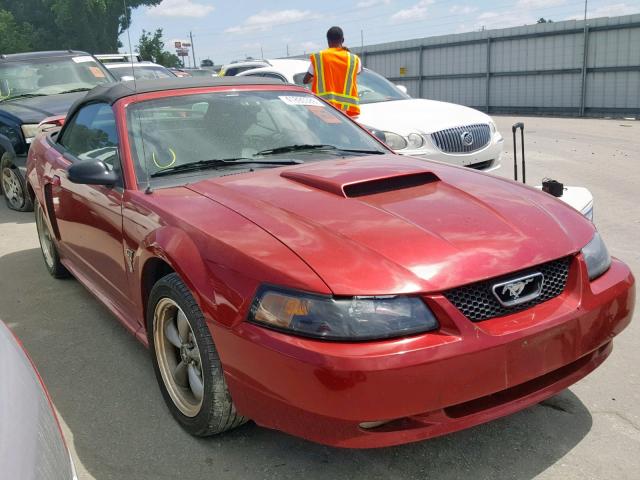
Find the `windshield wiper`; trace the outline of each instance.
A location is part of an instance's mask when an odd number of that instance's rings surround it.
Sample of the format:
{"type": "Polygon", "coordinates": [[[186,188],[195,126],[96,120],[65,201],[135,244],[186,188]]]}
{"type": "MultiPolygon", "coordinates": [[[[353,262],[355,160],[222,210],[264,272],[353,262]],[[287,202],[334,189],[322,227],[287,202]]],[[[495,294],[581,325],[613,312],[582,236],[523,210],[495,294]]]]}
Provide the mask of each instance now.
{"type": "Polygon", "coordinates": [[[242,157],[240,158],[216,159],[206,160],[179,165],[161,170],[150,175],[152,177],[159,177],[176,173],[203,170],[222,166],[245,165],[249,164],[272,165],[294,165],[302,163],[302,161],[289,159],[277,160],[256,160],[242,157]]]}
{"type": "Polygon", "coordinates": [[[343,152],[370,154],[381,155],[386,153],[388,153],[380,150],[357,149],[356,149],[338,148],[336,149],[343,152]]]}
{"type": "Polygon", "coordinates": [[[294,145],[284,146],[275,148],[267,149],[257,152],[254,156],[267,155],[271,155],[294,152],[294,151],[315,150],[320,150],[325,149],[334,150],[338,148],[334,145],[324,144],[296,144],[294,145]]]}
{"type": "Polygon", "coordinates": [[[300,144],[298,145],[294,145],[286,146],[263,150],[255,154],[255,156],[259,156],[274,155],[293,152],[296,151],[304,151],[327,150],[354,153],[371,154],[384,154],[385,152],[379,150],[357,149],[342,148],[334,145],[324,144],[300,144]]]}
{"type": "Polygon", "coordinates": [[[70,93],[83,92],[92,90],[92,88],[84,87],[80,87],[82,88],[78,88],[64,91],[57,93],[60,94],[65,94],[70,93]]]}
{"type": "Polygon", "coordinates": [[[25,94],[20,94],[6,97],[0,100],[2,102],[15,99],[22,98],[26,98],[43,96],[47,96],[47,94],[35,93],[23,93],[25,94]]]}

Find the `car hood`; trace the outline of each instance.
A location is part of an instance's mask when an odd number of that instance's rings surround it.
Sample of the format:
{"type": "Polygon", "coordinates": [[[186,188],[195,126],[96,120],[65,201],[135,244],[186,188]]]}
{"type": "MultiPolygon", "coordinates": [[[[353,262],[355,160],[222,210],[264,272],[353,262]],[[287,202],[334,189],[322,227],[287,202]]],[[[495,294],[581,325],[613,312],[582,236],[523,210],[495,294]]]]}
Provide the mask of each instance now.
{"type": "Polygon", "coordinates": [[[549,195],[507,180],[459,168],[396,155],[384,155],[320,162],[211,179],[192,184],[188,188],[232,209],[274,236],[311,267],[335,294],[354,295],[374,295],[438,291],[519,270],[578,252],[594,235],[594,227],[576,211],[549,195]]]}
{"type": "Polygon", "coordinates": [[[47,117],[66,114],[73,103],[77,100],[85,96],[87,92],[77,92],[65,94],[55,94],[39,97],[29,97],[0,102],[0,112],[4,112],[14,117],[20,124],[37,124],[47,117]]]}
{"type": "Polygon", "coordinates": [[[405,136],[413,132],[428,134],[441,130],[458,126],[482,123],[487,123],[491,120],[489,116],[475,109],[455,104],[424,99],[408,99],[361,105],[361,113],[357,120],[361,124],[374,129],[394,132],[405,136]]]}

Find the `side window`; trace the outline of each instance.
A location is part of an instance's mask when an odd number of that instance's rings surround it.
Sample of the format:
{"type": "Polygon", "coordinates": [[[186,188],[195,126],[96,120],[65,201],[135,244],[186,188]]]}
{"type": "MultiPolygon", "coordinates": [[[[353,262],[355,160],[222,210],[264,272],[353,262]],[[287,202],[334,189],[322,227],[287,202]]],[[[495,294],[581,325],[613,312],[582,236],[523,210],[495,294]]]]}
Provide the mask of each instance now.
{"type": "Polygon", "coordinates": [[[91,160],[100,160],[113,169],[120,172],[121,168],[118,153],[118,140],[115,117],[110,105],[102,103],[86,105],[72,118],[58,141],[66,150],[80,161],[91,160]]]}

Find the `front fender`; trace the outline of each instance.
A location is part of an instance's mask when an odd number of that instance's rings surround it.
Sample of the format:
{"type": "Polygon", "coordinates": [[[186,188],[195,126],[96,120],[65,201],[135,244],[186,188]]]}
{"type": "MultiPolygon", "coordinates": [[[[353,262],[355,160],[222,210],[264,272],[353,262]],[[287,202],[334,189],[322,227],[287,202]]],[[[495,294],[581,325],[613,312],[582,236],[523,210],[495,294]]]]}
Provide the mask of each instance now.
{"type": "Polygon", "coordinates": [[[163,226],[150,233],[140,245],[134,262],[138,264],[136,282],[142,309],[146,313],[144,286],[145,267],[150,260],[159,259],[166,263],[178,274],[189,289],[203,312],[208,311],[211,306],[211,298],[205,298],[199,293],[208,291],[209,277],[205,264],[195,243],[183,230],[170,226],[163,226]]]}
{"type": "Polygon", "coordinates": [[[15,155],[15,151],[11,142],[6,136],[2,135],[0,135],[0,144],[1,154],[0,156],[5,156],[3,155],[10,154],[13,158],[15,155]]]}

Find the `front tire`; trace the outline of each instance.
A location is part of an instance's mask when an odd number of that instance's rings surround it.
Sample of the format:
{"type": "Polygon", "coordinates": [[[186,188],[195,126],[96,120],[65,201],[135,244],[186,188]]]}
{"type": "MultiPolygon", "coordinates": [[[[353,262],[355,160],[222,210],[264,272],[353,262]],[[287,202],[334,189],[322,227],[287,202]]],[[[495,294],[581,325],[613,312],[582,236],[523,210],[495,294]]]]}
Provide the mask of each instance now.
{"type": "Polygon", "coordinates": [[[43,257],[47,270],[53,277],[59,279],[70,277],[69,271],[62,265],[53,237],[46,219],[46,214],[39,202],[36,202],[35,214],[37,231],[43,257]]]}
{"type": "Polygon", "coordinates": [[[187,432],[195,436],[211,436],[234,428],[247,421],[243,416],[238,415],[227,388],[220,359],[200,308],[189,290],[177,274],[173,273],[162,278],[154,286],[149,297],[147,312],[147,329],[151,355],[157,380],[164,399],[172,415],[187,432]]]}
{"type": "Polygon", "coordinates": [[[19,170],[7,158],[3,158],[0,162],[0,180],[6,203],[9,208],[13,210],[26,212],[34,210],[33,202],[29,194],[25,180],[19,170]]]}

